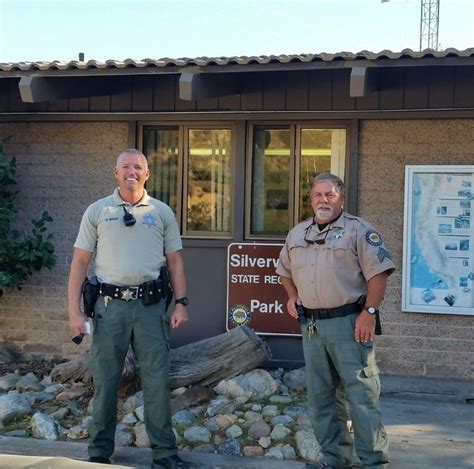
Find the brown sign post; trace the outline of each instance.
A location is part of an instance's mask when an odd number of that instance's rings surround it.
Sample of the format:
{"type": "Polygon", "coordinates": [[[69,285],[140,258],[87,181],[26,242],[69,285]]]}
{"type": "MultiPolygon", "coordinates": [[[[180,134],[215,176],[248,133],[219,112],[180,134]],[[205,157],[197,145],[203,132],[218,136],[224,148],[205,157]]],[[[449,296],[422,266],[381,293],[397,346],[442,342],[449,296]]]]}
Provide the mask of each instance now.
{"type": "Polygon", "coordinates": [[[227,331],[239,325],[247,325],[260,335],[273,335],[288,336],[301,335],[300,327],[298,321],[288,315],[286,307],[287,296],[278,276],[275,271],[282,244],[246,243],[233,243],[228,246],[227,308],[226,323],[227,331]]]}

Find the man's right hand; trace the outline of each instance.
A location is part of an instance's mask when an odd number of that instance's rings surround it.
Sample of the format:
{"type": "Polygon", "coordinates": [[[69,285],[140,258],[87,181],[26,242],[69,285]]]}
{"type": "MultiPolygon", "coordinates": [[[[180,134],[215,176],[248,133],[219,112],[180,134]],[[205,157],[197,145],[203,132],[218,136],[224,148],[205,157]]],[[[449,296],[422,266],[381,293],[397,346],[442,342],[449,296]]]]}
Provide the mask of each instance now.
{"type": "Polygon", "coordinates": [[[69,323],[70,329],[72,333],[73,336],[86,335],[85,324],[87,319],[85,315],[80,311],[79,312],[79,313],[70,314],[69,323]]]}
{"type": "Polygon", "coordinates": [[[299,297],[290,297],[287,302],[287,308],[289,315],[296,319],[298,319],[298,314],[296,308],[296,304],[301,305],[302,303],[299,297]]]}

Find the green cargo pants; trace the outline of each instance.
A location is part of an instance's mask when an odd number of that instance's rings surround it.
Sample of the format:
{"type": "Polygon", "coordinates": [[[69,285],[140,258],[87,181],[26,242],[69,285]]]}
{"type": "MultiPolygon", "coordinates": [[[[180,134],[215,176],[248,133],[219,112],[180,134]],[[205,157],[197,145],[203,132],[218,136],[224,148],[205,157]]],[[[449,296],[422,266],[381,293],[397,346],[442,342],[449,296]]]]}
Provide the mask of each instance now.
{"type": "Polygon", "coordinates": [[[340,397],[335,392],[341,383],[350,408],[354,433],[355,451],[365,468],[381,468],[388,463],[388,439],[382,423],[379,404],[380,384],[373,343],[357,343],[354,338],[356,313],[345,317],[315,321],[317,332],[310,339],[307,326],[302,326],[303,348],[306,365],[309,410],[313,428],[326,463],[338,467],[351,466],[352,446],[349,442],[346,421],[347,414],[340,397]]]}
{"type": "Polygon", "coordinates": [[[169,339],[170,325],[164,302],[144,307],[141,300],[127,301],[110,299],[105,307],[104,297],[99,296],[95,309],[93,337],[90,353],[89,365],[94,385],[94,399],[92,415],[92,423],[90,431],[89,456],[110,457],[114,450],[114,441],[117,419],[117,389],[121,379],[125,357],[131,342],[139,364],[144,400],[144,420],[153,454],[153,460],[177,454],[177,447],[171,423],[171,415],[169,381],[169,339]]]}

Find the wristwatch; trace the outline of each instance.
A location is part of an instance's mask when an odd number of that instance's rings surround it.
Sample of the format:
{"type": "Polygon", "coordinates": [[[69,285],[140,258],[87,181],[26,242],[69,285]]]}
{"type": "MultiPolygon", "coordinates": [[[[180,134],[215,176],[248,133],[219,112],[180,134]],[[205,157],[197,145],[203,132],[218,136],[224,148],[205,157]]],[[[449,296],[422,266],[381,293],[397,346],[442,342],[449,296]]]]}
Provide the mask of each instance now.
{"type": "Polygon", "coordinates": [[[189,300],[188,297],[183,297],[175,300],[175,305],[180,304],[186,306],[189,304],[189,300]]]}
{"type": "Polygon", "coordinates": [[[366,306],[365,309],[369,314],[375,314],[379,313],[379,310],[376,308],[372,306],[366,306]]]}

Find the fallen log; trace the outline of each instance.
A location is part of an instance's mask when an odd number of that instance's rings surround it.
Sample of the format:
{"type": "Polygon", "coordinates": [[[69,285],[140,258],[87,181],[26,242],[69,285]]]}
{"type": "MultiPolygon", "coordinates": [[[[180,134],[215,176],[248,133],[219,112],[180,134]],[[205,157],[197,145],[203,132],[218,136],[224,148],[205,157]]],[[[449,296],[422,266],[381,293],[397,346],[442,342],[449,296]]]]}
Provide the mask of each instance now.
{"type": "MultiPolygon", "coordinates": [[[[256,368],[272,356],[266,343],[250,329],[245,326],[240,326],[228,332],[171,350],[170,355],[171,362],[170,369],[170,387],[173,389],[178,387],[195,385],[206,386],[212,385],[224,379],[228,379],[256,368]]],[[[88,382],[92,380],[86,366],[87,360],[87,353],[78,356],[67,362],[56,366],[50,374],[54,382],[81,381],[88,382]]],[[[124,396],[129,395],[139,389],[139,367],[132,349],[129,347],[119,390],[119,395],[124,396]]]]}

